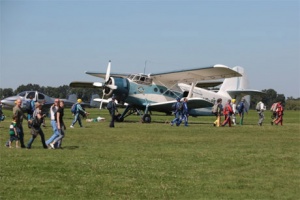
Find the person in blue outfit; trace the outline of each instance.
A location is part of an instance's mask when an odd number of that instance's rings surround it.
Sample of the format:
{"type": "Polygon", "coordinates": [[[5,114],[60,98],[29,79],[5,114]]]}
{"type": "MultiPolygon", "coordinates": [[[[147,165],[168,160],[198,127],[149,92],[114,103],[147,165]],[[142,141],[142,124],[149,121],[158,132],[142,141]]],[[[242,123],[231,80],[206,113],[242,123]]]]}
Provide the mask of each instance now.
{"type": "Polygon", "coordinates": [[[89,114],[81,107],[82,100],[80,99],[77,100],[75,115],[74,113],[74,117],[75,116],[73,121],[71,125],[70,124],[70,128],[74,128],[75,123],[78,121],[80,127],[84,127],[82,125],[80,114],[80,112],[85,114],[85,115],[89,114]]]}
{"type": "Polygon", "coordinates": [[[244,97],[238,105],[237,104],[237,108],[240,118],[240,123],[238,124],[243,125],[244,119],[244,114],[245,112],[248,113],[248,111],[245,105],[245,100],[244,97]]]}
{"type": "Polygon", "coordinates": [[[175,117],[171,122],[172,123],[170,123],[172,127],[175,123],[178,126],[180,124],[181,110],[181,105],[182,107],[180,100],[180,98],[178,97],[176,98],[177,102],[172,105],[174,106],[172,106],[175,117]]]}
{"type": "Polygon", "coordinates": [[[189,99],[185,98],[184,99],[182,103],[181,119],[179,120],[179,124],[176,124],[179,126],[180,125],[182,121],[184,121],[184,125],[187,126],[188,126],[188,119],[189,113],[187,104],[188,100],[189,99]]]}

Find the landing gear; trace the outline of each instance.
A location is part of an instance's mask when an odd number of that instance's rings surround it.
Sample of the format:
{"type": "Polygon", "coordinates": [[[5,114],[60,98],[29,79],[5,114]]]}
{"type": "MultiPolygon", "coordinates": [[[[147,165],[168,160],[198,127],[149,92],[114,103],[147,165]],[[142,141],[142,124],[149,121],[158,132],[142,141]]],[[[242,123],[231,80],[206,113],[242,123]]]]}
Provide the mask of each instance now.
{"type": "Polygon", "coordinates": [[[151,123],[151,118],[150,114],[144,114],[142,118],[143,123],[151,123]]]}
{"type": "Polygon", "coordinates": [[[124,117],[121,116],[121,114],[119,114],[115,116],[115,120],[118,122],[123,122],[124,121],[124,117]]]}

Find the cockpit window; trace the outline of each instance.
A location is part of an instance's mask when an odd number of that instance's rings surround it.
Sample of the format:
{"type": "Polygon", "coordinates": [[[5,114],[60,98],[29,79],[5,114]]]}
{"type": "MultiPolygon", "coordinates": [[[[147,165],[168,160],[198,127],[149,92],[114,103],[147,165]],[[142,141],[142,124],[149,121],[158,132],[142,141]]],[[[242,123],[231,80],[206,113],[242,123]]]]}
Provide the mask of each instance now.
{"type": "Polygon", "coordinates": [[[24,97],[26,93],[27,92],[22,92],[17,95],[19,96],[24,97]]]}
{"type": "Polygon", "coordinates": [[[133,80],[131,81],[136,82],[140,84],[145,84],[149,85],[152,84],[152,79],[147,76],[148,75],[138,74],[133,74],[129,76],[128,75],[128,79],[133,80]]]}

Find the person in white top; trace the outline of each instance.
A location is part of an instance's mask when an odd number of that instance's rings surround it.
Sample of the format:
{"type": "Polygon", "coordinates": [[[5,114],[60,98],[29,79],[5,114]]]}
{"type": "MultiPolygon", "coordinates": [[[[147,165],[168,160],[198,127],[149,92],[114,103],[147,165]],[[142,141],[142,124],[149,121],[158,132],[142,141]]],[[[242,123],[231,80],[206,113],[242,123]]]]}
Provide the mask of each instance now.
{"type": "Polygon", "coordinates": [[[257,103],[259,104],[257,104],[259,108],[257,111],[259,116],[258,125],[261,126],[262,126],[262,124],[264,120],[264,110],[266,110],[266,108],[263,102],[261,101],[259,102],[257,103]]]}
{"type": "Polygon", "coordinates": [[[233,109],[232,120],[233,124],[236,125],[236,114],[238,113],[236,107],[236,99],[232,99],[231,101],[232,111],[233,109]]]}

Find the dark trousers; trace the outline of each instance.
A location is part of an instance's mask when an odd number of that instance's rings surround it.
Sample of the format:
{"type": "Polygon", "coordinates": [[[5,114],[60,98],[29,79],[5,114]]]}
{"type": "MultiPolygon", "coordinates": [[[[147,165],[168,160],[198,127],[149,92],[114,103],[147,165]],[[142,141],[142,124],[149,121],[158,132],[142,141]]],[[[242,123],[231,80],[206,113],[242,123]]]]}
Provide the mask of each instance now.
{"type": "Polygon", "coordinates": [[[27,145],[28,146],[26,147],[30,149],[32,144],[37,136],[38,135],[40,135],[42,144],[43,146],[43,148],[47,148],[47,145],[45,143],[45,139],[44,134],[41,128],[36,129],[32,127],[31,130],[32,137],[29,141],[27,145]]]}
{"type": "Polygon", "coordinates": [[[109,127],[114,127],[115,115],[115,110],[111,109],[113,110],[110,110],[111,119],[109,127]]]}

